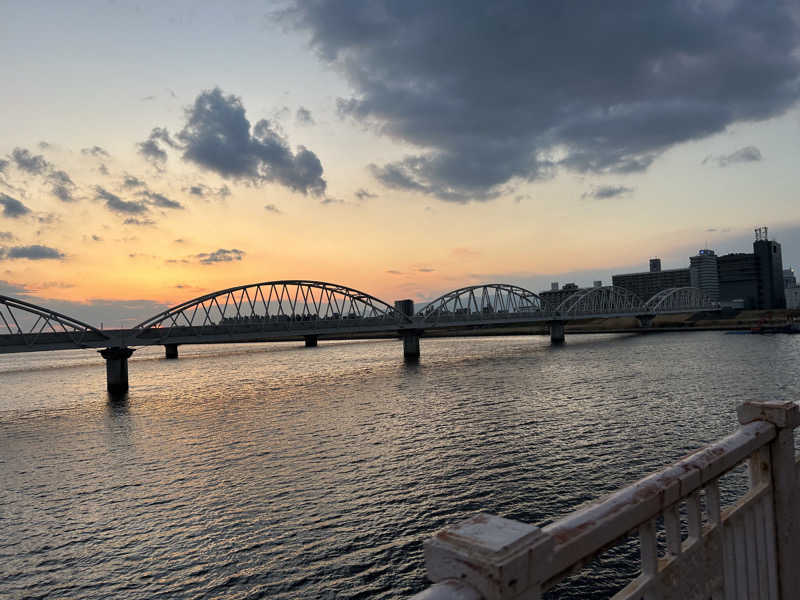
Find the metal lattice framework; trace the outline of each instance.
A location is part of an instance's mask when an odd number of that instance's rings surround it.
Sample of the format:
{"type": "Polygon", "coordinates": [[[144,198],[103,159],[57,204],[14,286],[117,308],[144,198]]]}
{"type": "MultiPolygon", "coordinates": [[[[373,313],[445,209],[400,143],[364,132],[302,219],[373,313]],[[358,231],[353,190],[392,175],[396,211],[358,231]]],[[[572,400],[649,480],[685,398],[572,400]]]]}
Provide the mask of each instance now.
{"type": "Polygon", "coordinates": [[[38,347],[50,347],[57,344],[84,348],[84,342],[110,339],[105,333],[91,325],[52,310],[14,298],[0,295],[0,333],[4,345],[25,346],[35,350],[38,347]]]}
{"type": "Polygon", "coordinates": [[[471,286],[451,291],[430,302],[418,315],[424,317],[426,322],[437,322],[441,320],[459,320],[467,318],[511,318],[525,314],[541,312],[543,303],[537,294],[518,286],[494,283],[471,286]]]}
{"type": "Polygon", "coordinates": [[[641,311],[643,303],[639,296],[624,288],[616,286],[603,286],[590,288],[578,291],[564,300],[555,308],[554,312],[561,317],[587,315],[599,315],[621,313],[631,313],[641,311]]]}
{"type": "Polygon", "coordinates": [[[710,309],[716,308],[716,304],[706,296],[701,289],[693,287],[680,287],[666,289],[659,292],[650,298],[644,305],[644,309],[648,312],[656,313],[663,312],[678,312],[691,310],[710,309]]]}
{"type": "Polygon", "coordinates": [[[179,329],[200,334],[197,330],[220,329],[236,330],[247,329],[268,331],[294,329],[322,328],[340,326],[344,323],[359,324],[404,323],[410,321],[407,317],[382,300],[352,288],[326,282],[303,280],[282,280],[243,285],[214,292],[186,301],[152,317],[136,326],[140,333],[156,330],[163,336],[169,330],[179,329]]]}

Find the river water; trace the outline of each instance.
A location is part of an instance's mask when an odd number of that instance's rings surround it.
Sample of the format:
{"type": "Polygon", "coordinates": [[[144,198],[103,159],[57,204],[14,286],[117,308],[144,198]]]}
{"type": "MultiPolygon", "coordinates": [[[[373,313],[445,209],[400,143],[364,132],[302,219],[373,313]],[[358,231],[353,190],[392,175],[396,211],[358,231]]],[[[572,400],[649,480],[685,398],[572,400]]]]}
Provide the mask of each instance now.
{"type": "MultiPolygon", "coordinates": [[[[551,347],[546,337],[422,339],[420,363],[404,364],[400,341],[324,342],[312,350],[295,343],[181,348],[180,360],[164,361],[162,348],[139,349],[129,363],[131,390],[126,399],[111,401],[106,394],[104,364],[92,350],[0,356],[0,598],[238,598],[387,598],[408,595],[425,587],[422,541],[443,526],[481,510],[536,524],[548,523],[582,503],[614,490],[736,429],[735,404],[746,399],[797,399],[800,386],[800,336],[757,336],[701,332],[644,336],[570,335],[563,347],[551,347]]],[[[613,569],[585,579],[573,597],[602,597],[620,585],[613,569]]]]}

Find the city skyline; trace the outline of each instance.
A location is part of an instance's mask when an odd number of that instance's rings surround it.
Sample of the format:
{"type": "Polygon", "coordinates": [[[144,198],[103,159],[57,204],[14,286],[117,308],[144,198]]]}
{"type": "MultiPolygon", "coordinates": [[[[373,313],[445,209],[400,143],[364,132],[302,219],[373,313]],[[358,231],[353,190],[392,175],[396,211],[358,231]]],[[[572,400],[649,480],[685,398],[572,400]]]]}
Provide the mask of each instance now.
{"type": "Polygon", "coordinates": [[[459,32],[441,26],[456,17],[448,4],[400,9],[390,3],[348,4],[336,20],[328,3],[247,3],[228,9],[169,2],[146,10],[100,2],[70,8],[59,4],[3,5],[0,74],[15,84],[0,121],[0,294],[25,297],[97,322],[113,318],[135,319],[205,292],[256,281],[301,278],[339,282],[390,300],[409,297],[419,302],[464,285],[495,281],[514,283],[538,292],[553,282],[610,282],[611,273],[646,270],[648,257],[661,256],[665,268],[685,265],[698,248],[709,247],[722,253],[748,250],[754,227],[766,225],[783,247],[785,267],[800,264],[800,209],[793,194],[798,182],[793,166],[800,126],[797,9],[784,7],[758,19],[745,2],[711,6],[687,16],[676,3],[637,12],[661,23],[667,37],[636,30],[631,7],[559,14],[512,3],[462,9],[459,32]],[[585,39],[570,46],[547,30],[580,32],[585,39]],[[610,60],[628,46],[639,51],[625,62],[610,60]],[[607,51],[587,60],[608,39],[618,40],[607,51]],[[483,37],[464,39],[464,31],[482,31],[483,37]]]}

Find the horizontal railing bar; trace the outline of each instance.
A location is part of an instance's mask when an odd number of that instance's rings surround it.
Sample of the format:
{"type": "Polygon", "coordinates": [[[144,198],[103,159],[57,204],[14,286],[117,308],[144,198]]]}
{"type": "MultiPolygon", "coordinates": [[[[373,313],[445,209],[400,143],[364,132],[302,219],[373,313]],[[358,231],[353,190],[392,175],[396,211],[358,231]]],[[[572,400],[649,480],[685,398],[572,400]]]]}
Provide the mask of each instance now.
{"type": "Polygon", "coordinates": [[[672,465],[573,513],[543,528],[543,533],[551,536],[555,542],[553,561],[544,567],[545,572],[540,573],[541,579],[551,584],[557,582],[561,575],[571,571],[574,565],[584,563],[617,540],[647,521],[656,517],[665,509],[730,470],[750,456],[754,451],[773,440],[776,434],[775,425],[762,421],[755,421],[741,427],[734,433],[678,461],[672,465]]]}

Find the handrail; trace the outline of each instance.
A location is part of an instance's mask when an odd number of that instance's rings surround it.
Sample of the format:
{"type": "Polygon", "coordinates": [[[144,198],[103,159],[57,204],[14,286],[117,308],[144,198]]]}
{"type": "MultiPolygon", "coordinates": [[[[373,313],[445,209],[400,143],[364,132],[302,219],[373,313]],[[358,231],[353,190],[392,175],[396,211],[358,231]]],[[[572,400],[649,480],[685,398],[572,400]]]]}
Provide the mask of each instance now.
{"type": "Polygon", "coordinates": [[[568,575],[582,568],[601,552],[624,541],[631,532],[638,533],[642,573],[613,597],[618,598],[680,597],[690,600],[724,597],[794,600],[800,597],[800,572],[795,565],[800,549],[800,467],[794,456],[793,429],[800,424],[800,407],[790,402],[746,402],[738,407],[739,430],[543,528],[483,513],[441,530],[425,543],[426,568],[430,579],[438,584],[412,598],[416,600],[515,600],[519,598],[538,598],[568,575]],[[731,506],[721,509],[719,478],[743,463],[749,465],[749,490],[731,506]],[[664,543],[662,559],[658,544],[664,543]],[[656,532],[663,527],[663,538],[656,532]]]}

